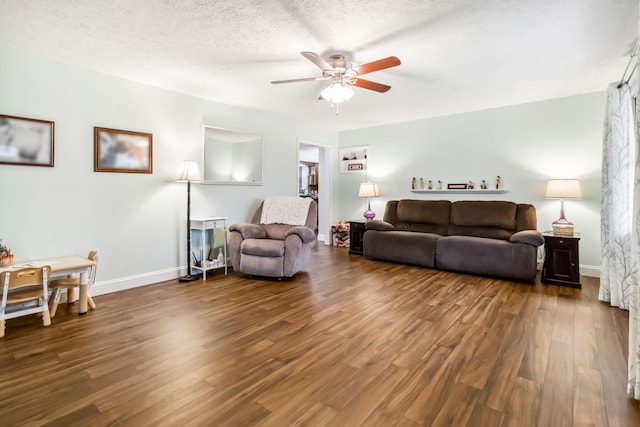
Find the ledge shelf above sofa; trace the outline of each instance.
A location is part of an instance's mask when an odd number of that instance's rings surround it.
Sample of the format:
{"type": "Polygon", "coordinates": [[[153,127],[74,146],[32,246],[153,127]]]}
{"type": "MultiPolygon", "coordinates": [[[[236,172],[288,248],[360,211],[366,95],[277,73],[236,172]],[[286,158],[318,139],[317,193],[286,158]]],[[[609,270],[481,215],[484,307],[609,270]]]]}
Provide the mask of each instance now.
{"type": "Polygon", "coordinates": [[[508,192],[508,189],[430,189],[411,189],[410,191],[414,193],[478,193],[495,194],[499,194],[508,192]]]}

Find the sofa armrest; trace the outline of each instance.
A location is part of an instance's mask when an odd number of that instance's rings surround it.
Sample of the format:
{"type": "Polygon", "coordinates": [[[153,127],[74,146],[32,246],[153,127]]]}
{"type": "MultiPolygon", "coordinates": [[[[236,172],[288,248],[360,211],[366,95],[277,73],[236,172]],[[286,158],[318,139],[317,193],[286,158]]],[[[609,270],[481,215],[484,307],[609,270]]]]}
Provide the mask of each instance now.
{"type": "Polygon", "coordinates": [[[544,239],[542,235],[539,231],[535,230],[523,230],[512,235],[509,240],[512,243],[521,243],[528,244],[534,246],[540,246],[544,243],[544,239]]]}
{"type": "Polygon", "coordinates": [[[316,238],[315,232],[308,227],[300,226],[296,226],[298,227],[293,227],[288,230],[285,235],[285,240],[289,236],[294,234],[299,236],[303,243],[308,243],[313,242],[316,238]]]}
{"type": "Polygon", "coordinates": [[[372,221],[368,221],[365,225],[366,230],[390,231],[396,230],[395,229],[394,225],[388,222],[381,220],[370,220],[372,221]]]}
{"type": "Polygon", "coordinates": [[[267,236],[266,232],[263,227],[255,224],[245,223],[241,223],[237,224],[232,224],[229,228],[229,232],[238,232],[242,235],[243,239],[247,239],[266,238],[267,236]]]}

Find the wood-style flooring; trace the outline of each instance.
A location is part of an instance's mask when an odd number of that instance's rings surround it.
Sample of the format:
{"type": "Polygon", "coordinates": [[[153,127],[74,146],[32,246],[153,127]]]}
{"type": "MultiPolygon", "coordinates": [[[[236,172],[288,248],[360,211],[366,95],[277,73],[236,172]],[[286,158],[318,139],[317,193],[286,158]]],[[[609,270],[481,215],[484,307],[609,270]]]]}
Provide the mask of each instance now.
{"type": "Polygon", "coordinates": [[[207,280],[187,284],[171,281],[93,298],[98,307],[84,316],[77,316],[78,305],[61,305],[50,327],[45,328],[36,316],[7,321],[6,337],[0,340],[0,426],[428,426],[640,426],[640,404],[625,395],[628,313],[597,301],[597,279],[583,278],[583,290],[540,284],[531,285],[374,261],[348,254],[347,249],[317,246],[306,271],[289,281],[259,280],[231,272],[227,277],[218,271],[207,280]]]}

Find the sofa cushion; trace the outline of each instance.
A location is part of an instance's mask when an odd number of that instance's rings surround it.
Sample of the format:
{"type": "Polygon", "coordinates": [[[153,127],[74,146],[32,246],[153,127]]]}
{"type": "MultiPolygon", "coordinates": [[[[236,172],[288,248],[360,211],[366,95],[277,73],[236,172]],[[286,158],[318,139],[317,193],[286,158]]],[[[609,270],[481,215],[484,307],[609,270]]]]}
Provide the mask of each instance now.
{"type": "Polygon", "coordinates": [[[286,239],[287,232],[295,226],[284,224],[262,224],[261,227],[265,230],[267,238],[271,239],[282,240],[286,239]]]}
{"type": "Polygon", "coordinates": [[[257,239],[248,239],[241,242],[241,254],[246,255],[252,255],[262,257],[280,257],[284,256],[285,244],[285,240],[257,239]]]}
{"type": "Polygon", "coordinates": [[[537,230],[537,219],[536,210],[534,206],[530,204],[517,204],[517,211],[516,230],[517,232],[525,230],[537,230]]]}
{"type": "Polygon", "coordinates": [[[527,244],[512,243],[502,240],[463,236],[448,236],[438,239],[436,246],[436,267],[441,269],[503,278],[531,282],[535,279],[537,268],[537,247],[527,244]]]}
{"type": "Polygon", "coordinates": [[[493,201],[489,203],[485,201],[457,201],[452,204],[451,209],[450,225],[448,228],[448,235],[456,235],[480,237],[508,240],[514,232],[516,228],[516,220],[517,206],[514,202],[498,201],[493,201]]]}
{"type": "Polygon", "coordinates": [[[463,226],[484,226],[501,228],[514,230],[516,225],[516,217],[517,207],[515,203],[504,201],[494,201],[490,202],[482,201],[457,201],[452,204],[451,209],[451,224],[463,226]]]}
{"type": "Polygon", "coordinates": [[[370,259],[378,259],[433,268],[435,265],[435,258],[436,242],[441,236],[437,234],[427,233],[410,233],[403,231],[389,231],[367,230],[364,234],[363,238],[364,256],[370,259]]]}
{"type": "Polygon", "coordinates": [[[413,231],[431,233],[443,235],[447,233],[450,213],[451,202],[442,200],[440,201],[430,201],[405,199],[399,201],[397,205],[396,221],[394,225],[397,230],[413,231]]]}

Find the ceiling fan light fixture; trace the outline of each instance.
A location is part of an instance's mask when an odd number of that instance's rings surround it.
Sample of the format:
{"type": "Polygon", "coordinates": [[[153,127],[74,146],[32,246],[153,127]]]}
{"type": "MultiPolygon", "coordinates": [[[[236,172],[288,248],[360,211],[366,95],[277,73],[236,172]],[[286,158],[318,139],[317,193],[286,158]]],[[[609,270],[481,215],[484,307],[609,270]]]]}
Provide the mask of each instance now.
{"type": "Polygon", "coordinates": [[[339,104],[351,99],[355,92],[350,86],[353,86],[381,93],[387,92],[392,87],[387,85],[363,79],[359,76],[401,65],[400,60],[394,56],[384,58],[354,67],[345,59],[344,55],[338,54],[332,55],[328,62],[319,55],[313,52],[305,51],[300,53],[312,63],[322,70],[322,76],[282,80],[270,81],[274,84],[314,81],[322,80],[331,82],[321,91],[319,99],[323,99],[329,102],[332,108],[335,107],[337,116],[339,113],[339,104]]]}
{"type": "Polygon", "coordinates": [[[355,93],[353,89],[347,86],[342,83],[336,82],[337,83],[332,83],[325,88],[320,94],[322,98],[332,103],[336,104],[344,102],[350,100],[355,93]]]}

